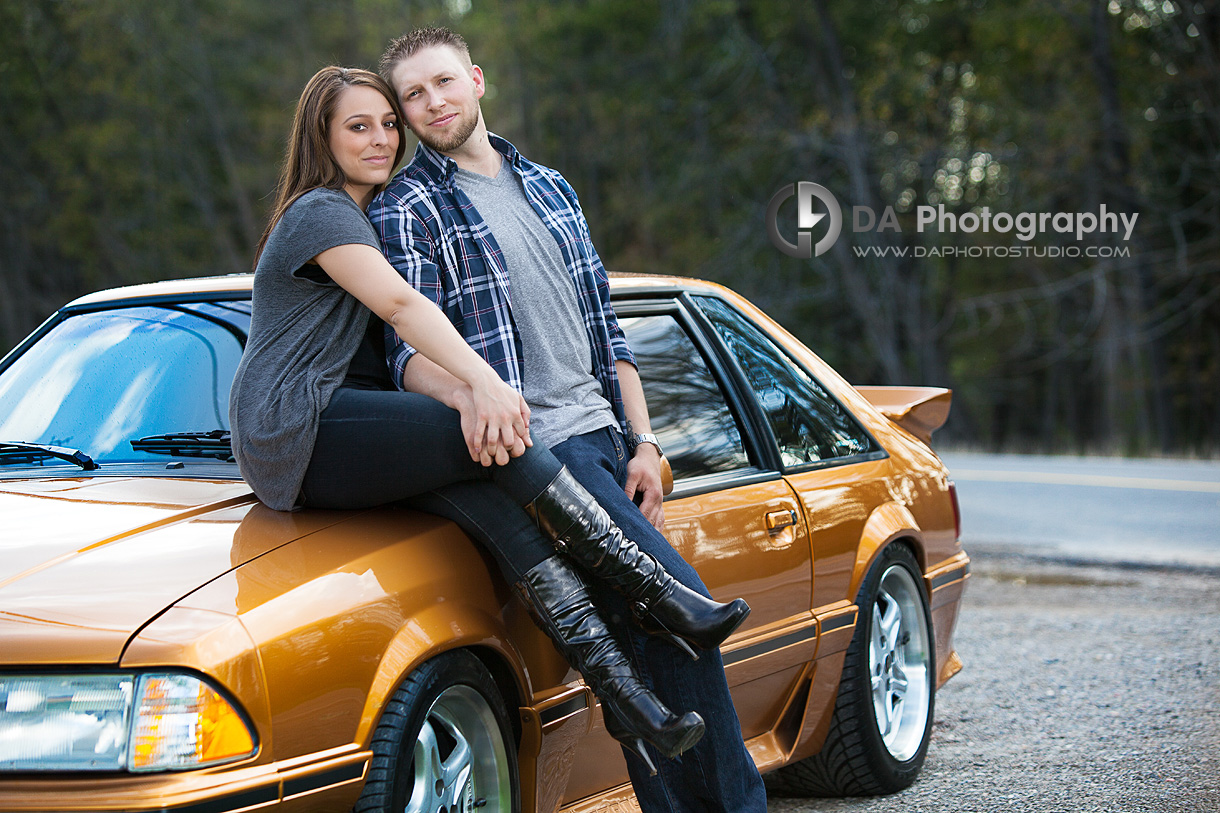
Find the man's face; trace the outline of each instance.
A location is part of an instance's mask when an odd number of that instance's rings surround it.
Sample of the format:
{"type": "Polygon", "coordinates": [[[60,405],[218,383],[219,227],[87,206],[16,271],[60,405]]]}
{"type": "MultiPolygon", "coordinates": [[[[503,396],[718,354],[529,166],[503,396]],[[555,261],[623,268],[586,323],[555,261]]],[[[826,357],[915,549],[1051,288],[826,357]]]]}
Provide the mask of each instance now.
{"type": "Polygon", "coordinates": [[[482,72],[477,66],[469,67],[459,52],[447,46],[434,46],[419,51],[396,65],[391,74],[392,83],[402,105],[407,125],[422,143],[442,153],[458,150],[469,138],[479,124],[481,112],[478,100],[486,92],[482,72]]]}

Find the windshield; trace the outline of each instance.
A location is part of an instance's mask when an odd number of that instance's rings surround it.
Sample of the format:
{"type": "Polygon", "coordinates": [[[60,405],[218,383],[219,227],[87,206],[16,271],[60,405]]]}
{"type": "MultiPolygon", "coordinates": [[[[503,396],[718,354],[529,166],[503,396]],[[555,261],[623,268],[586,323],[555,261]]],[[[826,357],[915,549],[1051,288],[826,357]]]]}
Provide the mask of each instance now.
{"type": "Polygon", "coordinates": [[[21,441],[59,446],[82,451],[100,463],[152,461],[166,462],[164,455],[134,450],[130,441],[154,435],[227,429],[229,392],[249,326],[249,301],[129,307],[71,315],[56,325],[0,373],[0,441],[21,441]]]}

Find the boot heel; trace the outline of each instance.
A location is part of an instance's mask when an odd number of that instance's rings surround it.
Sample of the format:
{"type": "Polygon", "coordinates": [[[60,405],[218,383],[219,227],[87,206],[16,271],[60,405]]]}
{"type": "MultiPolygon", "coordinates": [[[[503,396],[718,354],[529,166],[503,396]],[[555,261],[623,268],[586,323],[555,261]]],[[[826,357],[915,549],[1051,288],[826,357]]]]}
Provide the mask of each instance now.
{"type": "MultiPolygon", "coordinates": [[[[678,724],[674,725],[666,733],[656,732],[651,743],[662,755],[671,759],[678,756],[698,743],[705,733],[706,726],[703,720],[697,713],[692,712],[683,716],[678,724]]],[[[635,734],[630,725],[624,721],[618,708],[603,702],[601,706],[603,714],[603,723],[608,734],[629,752],[640,758],[650,770],[650,775],[656,775],[656,766],[644,746],[644,739],[635,734]]]]}
{"type": "Polygon", "coordinates": [[[648,634],[666,641],[687,653],[693,661],[699,661],[699,656],[689,641],[680,635],[670,630],[661,619],[651,612],[647,606],[641,602],[635,602],[632,606],[633,615],[639,626],[648,634]]]}
{"type": "MultiPolygon", "coordinates": [[[[675,631],[662,620],[658,612],[637,601],[633,606],[634,615],[640,627],[650,635],[663,638],[686,652],[696,661],[700,658],[693,647],[697,646],[708,650],[716,649],[734,632],[742,625],[750,613],[749,605],[742,599],[737,599],[723,606],[725,614],[718,624],[697,629],[685,635],[675,631]]],[[[699,595],[689,591],[689,595],[699,595]]],[[[710,600],[705,600],[710,604],[715,603],[710,600]]]]}
{"type": "Polygon", "coordinates": [[[607,513],[564,467],[549,485],[531,502],[530,510],[538,526],[560,550],[573,558],[590,573],[633,602],[637,619],[645,632],[664,636],[697,660],[696,649],[714,650],[743,623],[750,610],[748,604],[740,598],[724,605],[687,587],[672,576],[656,558],[642,550],[611,519],[607,513]]]}
{"type": "Polygon", "coordinates": [[[660,637],[687,653],[693,661],[699,661],[699,655],[686,640],[673,633],[666,632],[660,637]]]}
{"type": "Polygon", "coordinates": [[[666,707],[641,680],[631,660],[620,648],[593,604],[584,583],[561,556],[553,556],[532,568],[514,586],[534,613],[538,622],[570,664],[579,670],[600,701],[607,732],[628,750],[640,757],[655,775],[656,767],[642,744],[646,742],[667,758],[673,758],[696,744],[705,733],[706,725],[701,716],[693,710],[679,716],[666,707]]]}
{"type": "Polygon", "coordinates": [[[618,715],[603,703],[602,708],[604,725],[608,734],[614,739],[628,752],[633,754],[646,764],[650,776],[657,776],[657,769],[655,764],[645,747],[643,739],[632,735],[625,724],[619,719],[618,715]]]}
{"type": "Polygon", "coordinates": [[[644,762],[648,769],[650,776],[656,776],[658,772],[655,764],[645,748],[644,742],[641,738],[637,738],[628,742],[620,742],[621,745],[625,747],[627,751],[633,754],[644,762]]]}

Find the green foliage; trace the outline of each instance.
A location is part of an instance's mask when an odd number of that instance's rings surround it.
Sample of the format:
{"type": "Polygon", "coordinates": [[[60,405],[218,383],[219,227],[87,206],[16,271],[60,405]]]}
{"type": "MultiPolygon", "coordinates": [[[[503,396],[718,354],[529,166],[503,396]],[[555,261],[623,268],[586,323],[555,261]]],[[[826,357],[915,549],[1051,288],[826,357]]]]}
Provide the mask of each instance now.
{"type": "MultiPolygon", "coordinates": [[[[451,23],[466,36],[491,85],[483,106],[489,124],[534,158],[562,170],[580,194],[598,246],[610,270],[698,275],[741,289],[858,382],[948,384],[957,390],[951,438],[993,446],[1209,452],[1220,442],[1217,372],[1220,361],[1220,112],[1214,99],[1220,78],[1220,13],[1206,5],[1140,0],[715,0],[544,2],[540,0],[302,0],[293,4],[238,0],[0,0],[0,176],[7,202],[0,210],[0,344],[11,345],[62,300],[104,285],[247,269],[266,211],[293,105],[307,76],[328,62],[373,67],[386,40],[416,24],[451,23]],[[1140,216],[1130,258],[915,256],[918,250],[1024,245],[1012,235],[917,231],[916,206],[944,205],[947,212],[1096,212],[1101,205],[1140,216]],[[799,179],[830,187],[847,210],[845,233],[832,252],[810,261],[786,258],[767,242],[763,213],[774,191],[799,179]],[[850,232],[852,205],[894,209],[902,232],[850,232]]],[[[1050,233],[1033,242],[1043,249],[1076,247],[1076,236],[1050,233]]],[[[1081,248],[1122,245],[1094,235],[1081,248]]]]}

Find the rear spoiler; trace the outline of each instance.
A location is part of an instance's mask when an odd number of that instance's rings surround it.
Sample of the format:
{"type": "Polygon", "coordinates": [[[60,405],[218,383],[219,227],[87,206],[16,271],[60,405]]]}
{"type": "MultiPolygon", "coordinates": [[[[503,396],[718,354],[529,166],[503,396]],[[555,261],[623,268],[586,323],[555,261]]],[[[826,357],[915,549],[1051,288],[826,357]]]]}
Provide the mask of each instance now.
{"type": "Polygon", "coordinates": [[[932,433],[943,425],[949,415],[953,391],[945,388],[923,387],[860,386],[855,388],[884,415],[929,445],[932,433]]]}

